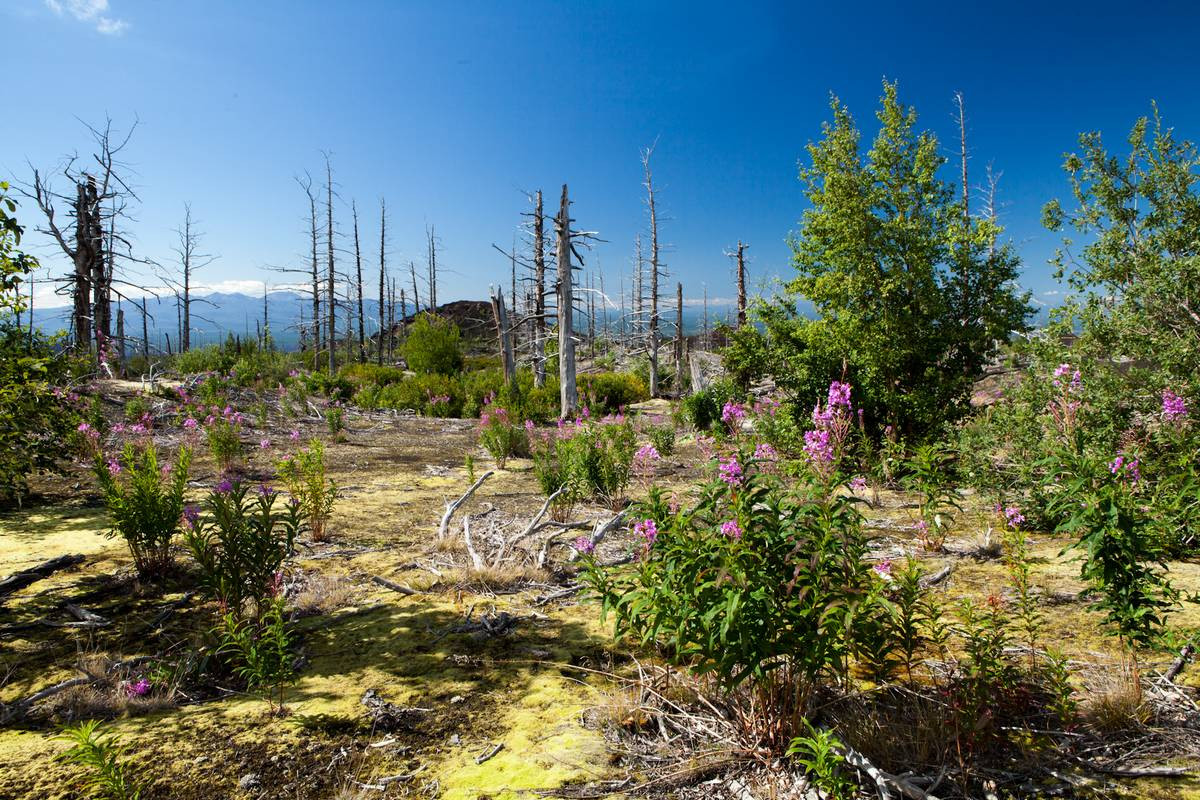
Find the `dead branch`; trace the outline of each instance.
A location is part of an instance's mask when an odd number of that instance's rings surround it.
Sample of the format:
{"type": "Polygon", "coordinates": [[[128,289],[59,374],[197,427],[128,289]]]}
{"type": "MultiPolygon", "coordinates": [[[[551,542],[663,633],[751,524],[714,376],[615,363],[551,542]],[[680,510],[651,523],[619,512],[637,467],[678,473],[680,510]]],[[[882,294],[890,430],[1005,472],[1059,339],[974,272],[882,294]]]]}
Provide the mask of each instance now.
{"type": "Polygon", "coordinates": [[[79,564],[85,560],[83,554],[65,555],[50,559],[29,569],[14,573],[0,581],[0,598],[4,598],[13,593],[51,575],[59,570],[79,564]]]}
{"type": "Polygon", "coordinates": [[[422,593],[405,585],[396,583],[379,576],[371,575],[370,579],[372,582],[383,587],[402,594],[410,596],[421,594],[422,593]]]}
{"type": "Polygon", "coordinates": [[[459,499],[448,505],[439,525],[439,531],[438,538],[443,539],[447,536],[449,524],[453,515],[474,493],[486,480],[494,474],[494,470],[488,470],[476,480],[476,482],[459,499]]]}

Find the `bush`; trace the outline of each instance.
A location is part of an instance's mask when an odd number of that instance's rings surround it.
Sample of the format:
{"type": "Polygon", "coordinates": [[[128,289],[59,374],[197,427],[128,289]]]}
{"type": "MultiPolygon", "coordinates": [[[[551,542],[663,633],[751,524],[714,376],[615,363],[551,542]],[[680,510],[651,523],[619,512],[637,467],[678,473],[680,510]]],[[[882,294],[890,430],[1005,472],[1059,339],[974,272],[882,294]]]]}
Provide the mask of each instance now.
{"type": "Polygon", "coordinates": [[[327,477],[323,442],[314,438],[307,448],[277,463],[278,478],[283,481],[289,493],[298,505],[298,512],[307,522],[313,541],[325,541],[327,523],[331,515],[337,496],[337,485],[327,477]]]}
{"type": "Polygon", "coordinates": [[[292,651],[292,639],[287,629],[283,613],[284,604],[283,597],[277,594],[269,600],[265,613],[256,623],[240,618],[229,612],[223,614],[216,632],[219,639],[218,653],[231,660],[235,674],[244,680],[248,689],[261,691],[273,709],[280,712],[284,711],[284,691],[286,684],[295,680],[294,655],[292,651]]]}
{"type": "Polygon", "coordinates": [[[565,423],[555,432],[548,433],[534,442],[532,449],[535,475],[544,494],[548,497],[565,486],[555,504],[559,511],[568,510],[581,500],[594,499],[617,507],[629,483],[636,446],[636,436],[631,424],[623,418],[607,418],[599,421],[581,420],[579,424],[565,423]]]}
{"type": "Polygon", "coordinates": [[[120,459],[106,458],[98,451],[94,463],[94,469],[112,521],[112,535],[119,535],[126,541],[139,576],[144,579],[159,579],[166,573],[171,563],[171,544],[183,518],[184,502],[191,452],[187,447],[180,448],[174,465],[164,464],[160,470],[156,448],[151,440],[143,444],[126,443],[120,459]]]}
{"type": "Polygon", "coordinates": [[[592,373],[579,375],[577,381],[581,405],[586,405],[593,414],[601,415],[619,412],[630,405],[650,399],[646,381],[632,373],[592,373]]]}
{"type": "Polygon", "coordinates": [[[480,445],[494,458],[499,468],[503,469],[508,458],[515,456],[519,457],[529,455],[529,430],[523,425],[504,408],[496,405],[488,405],[481,415],[478,429],[480,445]]]}
{"type": "Polygon", "coordinates": [[[692,509],[669,505],[658,488],[631,512],[640,541],[640,556],[632,566],[606,569],[585,557],[585,579],[602,604],[602,617],[613,617],[617,636],[628,635],[644,643],[655,643],[669,660],[701,674],[711,674],[728,691],[748,680],[765,692],[763,711],[770,719],[794,721],[807,712],[821,679],[847,679],[863,622],[879,602],[881,582],[866,560],[867,542],[860,516],[849,498],[814,480],[788,489],[776,477],[755,470],[752,458],[731,456],[723,462],[722,477],[703,486],[698,504],[692,509]]]}
{"type": "Polygon", "coordinates": [[[711,431],[722,426],[722,412],[725,404],[740,399],[740,393],[731,381],[717,381],[705,389],[685,397],[682,406],[685,419],[696,431],[703,432],[711,431]]]}
{"type": "Polygon", "coordinates": [[[247,486],[224,479],[208,496],[205,503],[206,516],[202,517],[194,507],[187,507],[184,514],[184,541],[200,570],[202,586],[230,612],[241,619],[260,615],[266,610],[267,600],[275,595],[283,561],[294,552],[294,541],[300,522],[298,502],[291,502],[283,513],[273,509],[278,495],[266,486],[259,487],[251,498],[247,486]]]}
{"type": "Polygon", "coordinates": [[[245,458],[245,448],[240,438],[243,421],[243,416],[227,405],[221,414],[210,414],[204,421],[204,429],[209,451],[222,473],[228,473],[243,465],[245,458]]]}
{"type": "Polygon", "coordinates": [[[674,452],[676,440],[676,433],[674,427],[670,425],[651,425],[646,427],[645,432],[650,443],[661,457],[670,457],[674,452]]]}
{"type": "Polygon", "coordinates": [[[451,375],[461,370],[464,362],[458,326],[448,320],[429,313],[424,313],[417,316],[409,327],[402,351],[408,367],[417,373],[451,375]]]}

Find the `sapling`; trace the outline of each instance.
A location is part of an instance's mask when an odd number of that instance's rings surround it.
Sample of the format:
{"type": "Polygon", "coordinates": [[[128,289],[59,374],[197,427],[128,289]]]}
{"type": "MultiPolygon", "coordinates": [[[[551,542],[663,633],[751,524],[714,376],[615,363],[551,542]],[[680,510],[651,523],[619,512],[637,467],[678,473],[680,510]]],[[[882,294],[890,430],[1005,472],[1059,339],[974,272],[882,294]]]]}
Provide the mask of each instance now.
{"type": "Polygon", "coordinates": [[[222,615],[221,622],[215,632],[220,642],[217,652],[231,660],[235,673],[245,681],[248,689],[262,691],[264,698],[276,713],[284,712],[284,693],[286,685],[295,679],[293,644],[283,613],[284,601],[282,595],[278,593],[266,602],[266,610],[256,622],[241,619],[229,612],[222,615]]]}

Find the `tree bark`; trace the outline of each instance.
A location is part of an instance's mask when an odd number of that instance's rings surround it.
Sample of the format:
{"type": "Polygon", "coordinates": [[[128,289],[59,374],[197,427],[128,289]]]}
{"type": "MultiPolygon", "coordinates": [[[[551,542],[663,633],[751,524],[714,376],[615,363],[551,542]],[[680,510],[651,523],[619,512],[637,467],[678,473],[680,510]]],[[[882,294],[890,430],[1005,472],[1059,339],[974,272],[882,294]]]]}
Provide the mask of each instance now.
{"type": "MultiPolygon", "coordinates": [[[[385,278],[386,274],[385,257],[386,233],[386,201],[381,197],[380,259],[379,264],[379,302],[378,311],[380,324],[379,329],[379,337],[377,351],[377,365],[382,366],[384,354],[385,289],[385,278]]],[[[387,333],[390,337],[390,327],[387,333]]]]}
{"type": "Polygon", "coordinates": [[[359,363],[365,363],[367,359],[367,352],[366,348],[362,264],[357,218],[356,203],[352,200],[352,212],[355,248],[356,270],[358,326],[359,363]]]}
{"type": "Polygon", "coordinates": [[[337,340],[336,327],[335,266],[332,197],[332,176],[330,159],[327,153],[325,157],[327,177],[327,228],[326,232],[327,252],[327,325],[328,371],[331,376],[336,372],[336,344],[337,340]]]}
{"type": "Polygon", "coordinates": [[[515,362],[508,316],[502,289],[494,289],[491,294],[491,303],[496,326],[501,357],[506,381],[515,389],[517,380],[515,362]]]}
{"type": "Polygon", "coordinates": [[[737,246],[737,320],[739,328],[745,326],[747,319],[747,301],[746,284],[745,280],[746,274],[744,254],[746,247],[740,239],[737,246]]]}
{"type": "Polygon", "coordinates": [[[536,205],[534,219],[534,278],[535,282],[534,311],[534,327],[533,358],[535,378],[535,386],[540,387],[545,386],[546,370],[545,346],[547,327],[546,315],[544,210],[542,190],[536,192],[536,205]]]}
{"type": "Polygon", "coordinates": [[[650,219],[651,244],[650,253],[650,263],[651,273],[649,334],[650,380],[650,395],[655,398],[659,392],[658,348],[658,283],[660,270],[659,249],[656,208],[650,163],[653,147],[643,152],[643,161],[650,219]]]}
{"type": "Polygon", "coordinates": [[[573,277],[571,265],[571,243],[568,186],[563,183],[559,213],[556,219],[557,248],[556,255],[558,274],[557,299],[560,388],[560,414],[562,418],[570,418],[575,412],[578,402],[576,381],[575,346],[573,334],[573,277]]]}

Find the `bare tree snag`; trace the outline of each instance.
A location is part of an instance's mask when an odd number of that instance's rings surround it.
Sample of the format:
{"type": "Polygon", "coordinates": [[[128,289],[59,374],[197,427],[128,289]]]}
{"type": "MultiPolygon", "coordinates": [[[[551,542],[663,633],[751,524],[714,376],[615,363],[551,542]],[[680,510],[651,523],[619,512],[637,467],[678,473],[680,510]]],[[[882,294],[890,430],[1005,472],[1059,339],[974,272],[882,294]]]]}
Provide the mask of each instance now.
{"type": "Polygon", "coordinates": [[[321,349],[321,321],[320,302],[321,292],[318,253],[318,231],[317,198],[310,175],[306,171],[304,179],[296,178],[297,182],[305,192],[310,206],[310,230],[311,258],[310,262],[311,274],[312,312],[314,368],[321,349]]]}
{"type": "Polygon", "coordinates": [[[504,370],[505,378],[509,385],[515,388],[517,380],[516,367],[513,350],[508,316],[502,289],[493,288],[491,292],[491,304],[496,326],[501,357],[504,370]]]}
{"type": "Polygon", "coordinates": [[[659,243],[657,225],[657,216],[650,161],[654,148],[653,144],[642,153],[650,221],[651,242],[650,247],[650,308],[649,327],[650,393],[652,397],[658,396],[659,390],[658,349],[659,340],[658,319],[658,283],[660,272],[659,243]]]}
{"type": "Polygon", "coordinates": [[[682,283],[677,281],[676,314],[676,333],[674,346],[675,366],[675,378],[673,392],[676,398],[682,397],[683,375],[684,335],[683,316],[683,302],[682,283]]]}
{"type": "Polygon", "coordinates": [[[364,364],[367,360],[367,355],[365,335],[365,324],[362,264],[356,206],[356,202],[352,200],[352,212],[356,270],[357,301],[359,362],[364,364]]]}
{"type": "Polygon", "coordinates": [[[560,379],[560,414],[562,418],[569,418],[574,414],[578,403],[576,380],[575,346],[573,328],[573,276],[571,264],[571,238],[568,189],[567,184],[563,184],[559,212],[555,220],[557,240],[556,258],[558,271],[557,282],[558,346],[560,379]]]}
{"type": "Polygon", "coordinates": [[[534,324],[535,332],[533,346],[533,357],[535,386],[540,387],[545,386],[546,368],[545,346],[547,329],[546,314],[544,209],[542,190],[537,190],[536,195],[536,205],[534,215],[533,259],[534,267],[534,324]]]}
{"type": "Polygon", "coordinates": [[[427,250],[429,293],[429,306],[432,313],[436,314],[438,309],[437,296],[437,241],[434,226],[430,225],[427,229],[427,250]]]}
{"type": "Polygon", "coordinates": [[[328,369],[331,376],[336,372],[336,311],[334,233],[332,199],[332,172],[329,154],[325,152],[326,178],[326,209],[327,213],[326,226],[327,260],[327,325],[328,369]]]}
{"type": "Polygon", "coordinates": [[[190,203],[185,203],[185,217],[183,227],[175,230],[179,241],[175,251],[179,258],[181,273],[181,283],[176,290],[176,296],[180,306],[181,318],[178,342],[181,353],[191,349],[191,308],[193,300],[191,290],[195,271],[206,266],[215,260],[215,256],[198,252],[199,245],[203,234],[196,229],[196,223],[192,215],[190,203]]]}
{"type": "Polygon", "coordinates": [[[459,498],[448,505],[440,522],[438,535],[439,541],[447,537],[449,525],[454,514],[475,492],[484,482],[494,474],[494,470],[488,470],[478,478],[472,486],[459,498]]]}
{"type": "MultiPolygon", "coordinates": [[[[381,219],[379,257],[379,296],[378,303],[379,325],[379,337],[377,351],[377,365],[382,366],[384,353],[385,290],[386,270],[385,260],[386,240],[386,202],[382,197],[380,201],[381,209],[381,219]]],[[[390,336],[390,326],[387,334],[390,336]]]]}
{"type": "MultiPolygon", "coordinates": [[[[749,247],[739,240],[735,253],[726,253],[736,258],[737,302],[737,324],[738,328],[745,326],[747,319],[747,303],[746,280],[745,249],[749,247]]],[[[705,313],[707,329],[707,300],[705,313]]]]}
{"type": "Polygon", "coordinates": [[[412,281],[414,308],[414,315],[418,314],[420,311],[418,286],[415,271],[415,263],[410,260],[410,273],[412,281]]]}

